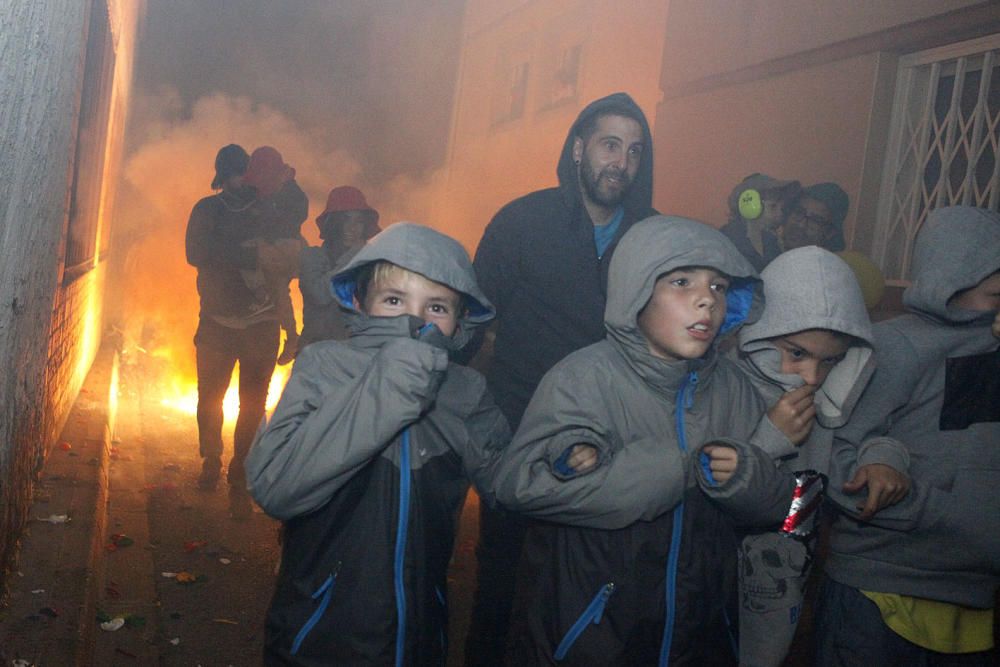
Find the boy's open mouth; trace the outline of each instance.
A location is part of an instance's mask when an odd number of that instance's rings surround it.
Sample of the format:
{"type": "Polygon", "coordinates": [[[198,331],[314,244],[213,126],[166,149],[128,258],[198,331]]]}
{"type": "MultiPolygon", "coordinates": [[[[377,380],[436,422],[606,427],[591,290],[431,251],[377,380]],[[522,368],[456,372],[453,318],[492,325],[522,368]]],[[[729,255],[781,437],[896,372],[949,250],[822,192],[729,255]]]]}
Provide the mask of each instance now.
{"type": "Polygon", "coordinates": [[[709,321],[700,321],[687,328],[689,335],[698,340],[710,340],[714,335],[714,331],[709,321]]]}

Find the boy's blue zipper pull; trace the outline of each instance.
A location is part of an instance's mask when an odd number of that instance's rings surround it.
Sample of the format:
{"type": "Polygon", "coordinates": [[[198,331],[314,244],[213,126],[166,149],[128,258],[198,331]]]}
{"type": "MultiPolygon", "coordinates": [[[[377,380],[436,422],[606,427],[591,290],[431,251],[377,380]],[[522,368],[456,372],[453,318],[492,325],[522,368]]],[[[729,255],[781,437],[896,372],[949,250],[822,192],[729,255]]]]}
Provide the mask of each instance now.
{"type": "Polygon", "coordinates": [[[612,581],[602,587],[583,613],[566,633],[553,655],[555,660],[562,660],[568,651],[583,632],[589,624],[600,624],[606,604],[615,589],[615,585],[612,581]]]}
{"type": "Polygon", "coordinates": [[[693,406],[694,396],[698,380],[697,372],[695,371],[690,372],[686,386],[685,409],[690,410],[693,406]]]}

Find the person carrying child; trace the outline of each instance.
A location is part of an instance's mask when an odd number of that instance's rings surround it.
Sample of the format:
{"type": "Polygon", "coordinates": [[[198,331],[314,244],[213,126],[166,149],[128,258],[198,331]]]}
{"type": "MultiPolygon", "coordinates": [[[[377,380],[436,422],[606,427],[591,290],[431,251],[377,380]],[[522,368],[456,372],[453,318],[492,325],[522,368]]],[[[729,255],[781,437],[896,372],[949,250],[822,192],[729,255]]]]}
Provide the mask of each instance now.
{"type": "Polygon", "coordinates": [[[840,515],[833,524],[817,616],[817,664],[822,665],[997,665],[998,656],[994,646],[994,605],[1000,582],[1000,497],[995,486],[1000,474],[1000,344],[992,332],[1000,306],[1000,214],[966,205],[933,210],[916,238],[911,268],[912,282],[903,295],[906,314],[873,326],[878,367],[847,424],[835,436],[857,447],[886,436],[904,442],[910,455],[911,492],[902,502],[880,511],[878,519],[897,519],[895,528],[840,515]]]}
{"type": "Polygon", "coordinates": [[[280,339],[280,330],[273,311],[261,311],[256,305],[256,294],[247,287],[243,273],[254,270],[267,260],[264,246],[255,246],[246,242],[259,236],[259,220],[251,214],[255,193],[242,182],[250,157],[240,145],[230,144],[219,149],[215,159],[215,176],[210,185],[217,193],[199,200],[191,212],[185,236],[186,259],[197,271],[197,288],[200,303],[198,327],[194,337],[198,389],[197,418],[201,470],[197,483],[200,490],[211,491],[216,488],[222,473],[224,398],[231,381],[234,367],[239,364],[239,409],[233,432],[233,453],[227,472],[231,498],[242,507],[245,493],[244,461],[265,410],[269,382],[274,370],[280,339]]]}
{"type": "Polygon", "coordinates": [[[298,257],[305,243],[299,231],[308,214],[308,199],[294,179],[295,170],[284,162],[280,153],[272,147],[264,146],[253,150],[242,183],[255,189],[257,196],[253,211],[260,221],[261,236],[247,243],[259,246],[263,260],[256,270],[246,270],[242,272],[248,287],[257,293],[257,303],[260,310],[274,308],[280,325],[285,334],[285,342],[277,362],[283,365],[293,361],[298,345],[298,331],[289,289],[290,280],[298,275],[298,257]]]}
{"type": "MultiPolygon", "coordinates": [[[[875,369],[871,326],[861,289],[850,267],[836,255],[813,245],[787,251],[772,261],[762,273],[766,306],[760,319],[739,331],[738,361],[770,407],[750,441],[772,456],[779,468],[797,482],[787,501],[788,512],[777,529],[745,535],[739,547],[739,636],[740,664],[746,667],[779,666],[787,655],[799,620],[817,536],[817,516],[833,457],[834,429],[845,424],[875,369]]],[[[857,455],[857,469],[832,475],[834,485],[851,473],[847,490],[853,493],[867,485],[868,498],[860,513],[867,519],[883,506],[897,502],[907,493],[908,478],[897,470],[906,470],[907,456],[901,444],[885,439],[872,442],[857,455]]],[[[830,496],[857,514],[857,499],[831,487],[830,496]]],[[[703,488],[710,497],[722,496],[718,488],[704,483],[703,488]]]]}
{"type": "Polygon", "coordinates": [[[656,216],[635,224],[623,237],[610,265],[605,340],[569,355],[546,374],[529,405],[514,440],[501,459],[493,485],[500,505],[546,521],[530,526],[518,576],[514,618],[507,656],[509,664],[631,665],[735,663],[725,609],[734,591],[736,542],[732,519],[716,509],[698,489],[695,477],[710,474],[718,485],[739,484],[747,507],[741,520],[752,522],[758,511],[772,517],[786,488],[774,490],[775,467],[762,450],[738,458],[734,449],[724,464],[699,472],[699,449],[706,441],[727,435],[748,439],[764,413],[764,404],[750,382],[731,360],[717,354],[717,339],[756,319],[764,304],[760,282],[752,266],[722,234],[705,224],[681,218],[656,216]]]}
{"type": "Polygon", "coordinates": [[[302,295],[303,310],[302,315],[303,325],[299,343],[300,348],[319,340],[348,338],[341,311],[330,288],[331,278],[361,249],[366,241],[379,232],[377,211],[369,206],[362,191],[352,186],[338,186],[329,192],[325,209],[315,220],[323,244],[319,247],[304,247],[300,255],[299,289],[302,295]]]}
{"type": "Polygon", "coordinates": [[[335,294],[348,313],[349,341],[320,341],[302,349],[271,420],[262,428],[247,463],[250,492],[268,514],[284,522],[281,567],[266,622],[265,664],[443,664],[446,656],[447,616],[446,574],[456,530],[456,519],[471,479],[484,478],[511,436],[505,419],[486,390],[485,380],[474,370],[449,362],[449,354],[469,342],[474,328],[491,320],[495,311],[476,284],[471,263],[461,244],[431,229],[411,223],[397,223],[375,236],[333,280],[335,294]]]}

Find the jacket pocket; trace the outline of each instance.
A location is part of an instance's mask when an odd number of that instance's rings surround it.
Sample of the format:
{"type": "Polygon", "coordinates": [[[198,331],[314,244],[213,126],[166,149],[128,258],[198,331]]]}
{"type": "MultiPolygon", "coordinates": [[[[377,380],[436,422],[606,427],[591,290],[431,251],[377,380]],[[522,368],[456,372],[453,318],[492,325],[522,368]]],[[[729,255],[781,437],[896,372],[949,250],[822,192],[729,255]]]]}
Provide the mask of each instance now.
{"type": "Polygon", "coordinates": [[[600,589],[586,609],[568,631],[558,646],[553,657],[557,660],[562,660],[573,645],[589,624],[600,624],[606,604],[615,589],[614,582],[609,582],[600,589]]]}
{"type": "Polygon", "coordinates": [[[314,601],[318,601],[313,612],[299,630],[294,639],[290,651],[291,655],[296,655],[305,639],[323,617],[329,605],[332,595],[340,565],[338,561],[334,569],[320,586],[311,596],[314,601]]]}

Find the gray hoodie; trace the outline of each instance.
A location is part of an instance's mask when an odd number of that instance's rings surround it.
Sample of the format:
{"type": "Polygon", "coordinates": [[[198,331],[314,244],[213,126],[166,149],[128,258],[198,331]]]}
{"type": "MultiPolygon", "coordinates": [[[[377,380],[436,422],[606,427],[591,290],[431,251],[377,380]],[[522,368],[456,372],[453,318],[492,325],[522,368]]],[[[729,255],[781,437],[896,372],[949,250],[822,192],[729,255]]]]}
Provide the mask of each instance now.
{"type": "Polygon", "coordinates": [[[457,242],[426,227],[399,222],[372,239],[332,282],[347,317],[351,338],[346,341],[320,341],[302,349],[272,419],[261,428],[247,461],[248,486],[267,513],[284,521],[281,567],[266,622],[265,661],[269,664],[445,664],[447,570],[455,534],[455,519],[465,498],[469,480],[485,476],[510,436],[508,425],[487,391],[484,380],[475,370],[449,363],[447,351],[462,346],[476,326],[492,318],[493,310],[476,285],[468,256],[457,242]],[[452,338],[411,315],[388,317],[368,316],[352,308],[359,270],[383,259],[461,292],[465,311],[452,338]]]}
{"type": "MultiPolygon", "coordinates": [[[[619,528],[639,519],[651,519],[675,507],[694,480],[692,452],[712,436],[749,435],[748,424],[756,425],[764,405],[729,359],[718,357],[714,347],[705,358],[673,363],[651,355],[636,318],[649,299],[659,276],[681,267],[706,266],[725,272],[735,279],[728,296],[729,310],[719,337],[732,334],[741,322],[755,320],[763,306],[762,287],[751,265],[717,231],[702,223],[678,217],[655,216],[636,224],[623,238],[611,265],[605,318],[606,340],[572,354],[547,374],[533,398],[512,444],[505,452],[496,487],[498,500],[506,507],[552,521],[601,528],[619,528]],[[555,465],[567,448],[584,441],[600,450],[598,467],[581,476],[562,473],[555,465]],[[674,405],[682,391],[692,391],[687,419],[688,452],[676,445],[674,405]],[[693,374],[698,384],[687,386],[693,374]]],[[[752,461],[744,475],[738,475],[740,483],[749,483],[752,461]]]]}
{"type": "MultiPolygon", "coordinates": [[[[880,363],[848,424],[838,431],[837,438],[857,446],[874,438],[891,437],[903,442],[910,452],[911,493],[900,503],[882,510],[876,517],[880,523],[897,520],[896,530],[841,517],[834,525],[827,571],[834,580],[860,589],[922,597],[975,607],[991,607],[1000,579],[1000,496],[995,488],[1000,475],[1000,422],[974,417],[962,429],[945,425],[953,410],[964,411],[968,405],[948,406],[948,395],[975,382],[976,367],[996,360],[998,343],[989,330],[994,313],[963,311],[947,304],[957,292],[974,286],[1000,268],[1000,215],[971,207],[949,207],[932,212],[915,242],[913,268],[914,281],[903,297],[909,313],[874,326],[875,350],[880,363]]],[[[993,406],[1000,396],[980,397],[993,406]]]]}
{"type": "MultiPolygon", "coordinates": [[[[718,334],[721,338],[757,317],[763,305],[760,282],[749,262],[716,229],[684,218],[656,216],[635,224],[623,237],[611,262],[605,315],[606,339],[569,355],[546,374],[530,402],[514,440],[502,458],[496,485],[497,499],[507,507],[548,521],[530,528],[522,555],[509,661],[522,664],[655,664],[661,652],[680,664],[714,664],[728,654],[723,608],[731,593],[736,551],[732,521],[703,495],[695,484],[699,447],[720,436],[748,439],[765,410],[750,382],[729,359],[718,355],[714,346],[700,359],[670,361],[653,355],[637,321],[660,276],[683,267],[711,267],[733,278],[727,297],[727,317],[718,334]],[[579,475],[563,464],[565,453],[577,443],[586,443],[599,450],[597,466],[579,475]]],[[[759,507],[770,507],[767,496],[788,493],[773,482],[777,470],[766,453],[751,447],[730,484],[764,495],[747,501],[738,518],[753,521],[759,507]]]]}
{"type": "Polygon", "coordinates": [[[816,421],[807,439],[798,446],[793,445],[765,416],[751,441],[772,455],[787,472],[814,470],[830,477],[833,483],[828,487],[832,497],[845,509],[854,510],[857,500],[844,497],[839,488],[852,475],[856,467],[880,462],[905,472],[909,456],[901,444],[889,438],[872,438],[860,448],[840,447],[836,457],[833,451],[833,431],[846,423],[875,369],[871,325],[860,288],[853,272],[845,262],[829,251],[809,245],[779,255],[762,273],[767,306],[760,320],[742,329],[739,335],[739,362],[769,405],[774,405],[784,393],[804,385],[801,376],[781,374],[781,353],[772,339],[812,329],[823,329],[850,335],[855,339],[845,356],[831,371],[815,395],[816,421]]]}
{"type": "MultiPolygon", "coordinates": [[[[397,439],[400,429],[418,420],[449,422],[452,411],[445,397],[475,406],[483,424],[471,420],[456,432],[461,438],[424,447],[422,457],[434,456],[435,450],[458,449],[460,455],[486,454],[481,449],[465,448],[468,441],[479,442],[488,448],[503,445],[508,432],[478,372],[448,363],[448,353],[470,341],[475,328],[492,320],[495,310],[477,286],[469,257],[458,242],[425,226],[401,221],[375,236],[332,280],[332,289],[344,310],[351,337],[348,341],[323,341],[302,351],[273,416],[258,434],[247,461],[249,487],[258,503],[272,516],[284,520],[319,508],[373,457],[396,458],[396,447],[386,447],[397,439]],[[423,332],[423,322],[414,317],[370,317],[356,310],[353,301],[357,270],[380,259],[410,270],[462,293],[465,311],[452,337],[444,337],[435,327],[423,332]],[[354,434],[344,424],[373,425],[371,432],[354,434]]],[[[438,438],[444,438],[452,431],[438,425],[438,438]]],[[[478,466],[467,459],[471,471],[478,466]]]]}

